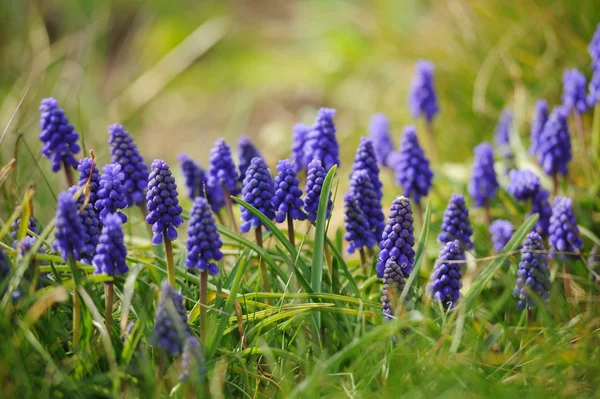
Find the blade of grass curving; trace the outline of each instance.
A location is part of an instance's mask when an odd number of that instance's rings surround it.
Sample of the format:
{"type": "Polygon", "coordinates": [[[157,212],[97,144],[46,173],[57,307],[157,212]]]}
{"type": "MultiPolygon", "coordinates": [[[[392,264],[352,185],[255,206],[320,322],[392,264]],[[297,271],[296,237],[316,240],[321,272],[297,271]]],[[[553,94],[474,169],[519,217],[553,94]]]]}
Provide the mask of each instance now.
{"type": "Polygon", "coordinates": [[[600,246],[600,238],[590,230],[584,226],[578,225],[579,231],[580,229],[581,234],[589,239],[596,245],[600,246]]]}
{"type": "Polygon", "coordinates": [[[54,191],[53,185],[51,184],[46,175],[43,168],[41,168],[39,164],[39,160],[34,154],[28,144],[26,140],[22,140],[23,143],[25,147],[29,153],[34,162],[36,167],[40,173],[44,180],[47,187],[51,194],[55,202],[56,200],[56,194],[54,191]]]}
{"type": "Polygon", "coordinates": [[[10,173],[14,168],[16,164],[16,160],[17,159],[13,158],[4,166],[0,170],[0,188],[2,187],[4,183],[7,179],[10,173]]]}
{"type": "Polygon", "coordinates": [[[136,265],[129,273],[126,279],[125,283],[123,287],[123,293],[121,309],[121,314],[120,329],[122,334],[124,334],[127,328],[128,320],[129,313],[135,287],[138,275],[144,268],[140,265],[136,265]]]}
{"type": "Polygon", "coordinates": [[[471,286],[459,304],[469,309],[472,304],[473,300],[484,288],[493,277],[499,268],[500,269],[511,252],[515,251],[535,225],[539,218],[539,214],[534,214],[527,219],[515,232],[510,240],[499,254],[497,258],[482,270],[480,274],[476,278],[471,286]]]}
{"type": "Polygon", "coordinates": [[[422,230],[419,238],[419,242],[416,253],[415,258],[413,269],[410,275],[400,296],[399,301],[400,304],[404,303],[405,298],[408,294],[408,292],[414,281],[419,274],[419,271],[424,258],[426,256],[425,251],[426,244],[430,227],[431,212],[429,203],[428,203],[425,211],[422,230]]]}
{"type": "Polygon", "coordinates": [[[351,290],[355,296],[360,298],[362,295],[360,290],[352,274],[349,270],[345,261],[344,260],[342,255],[337,246],[327,237],[325,237],[328,244],[333,254],[335,259],[337,260],[338,264],[347,280],[351,290]]]}

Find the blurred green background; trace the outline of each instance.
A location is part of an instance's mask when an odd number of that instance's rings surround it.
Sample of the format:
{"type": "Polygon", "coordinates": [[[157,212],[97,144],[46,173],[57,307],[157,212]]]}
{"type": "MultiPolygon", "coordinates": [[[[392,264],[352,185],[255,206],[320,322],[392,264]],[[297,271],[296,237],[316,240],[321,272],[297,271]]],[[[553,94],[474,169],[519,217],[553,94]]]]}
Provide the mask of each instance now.
{"type": "MultiPolygon", "coordinates": [[[[588,43],[600,18],[597,1],[519,1],[519,0],[247,1],[111,0],[22,1],[3,0],[0,7],[0,126],[5,127],[14,116],[1,149],[2,164],[17,153],[19,170],[10,189],[19,195],[32,182],[38,182],[38,199],[53,190],[57,193],[65,184],[60,174],[43,184],[36,160],[40,158],[37,108],[40,100],[51,95],[57,98],[84,139],[86,149],[94,149],[101,165],[108,162],[107,128],[110,123],[121,122],[135,137],[148,163],[157,156],[175,164],[178,153],[185,151],[206,166],[209,150],[216,138],[223,136],[234,147],[240,135],[248,134],[259,146],[272,168],[278,159],[288,157],[292,126],[300,121],[311,124],[317,108],[324,105],[339,110],[336,118],[344,168],[349,168],[360,136],[366,134],[372,113],[384,112],[391,120],[396,141],[404,125],[415,123],[406,107],[413,66],[420,57],[432,60],[436,66],[436,84],[440,95],[441,115],[434,122],[443,164],[435,165],[439,174],[456,174],[460,179],[471,160],[471,149],[482,140],[491,140],[498,115],[506,105],[516,112],[516,131],[524,141],[515,145],[528,148],[529,119],[535,100],[543,95],[553,105],[560,100],[562,70],[576,66],[589,76],[588,43]],[[452,169],[453,163],[463,163],[462,168],[452,169]]],[[[48,161],[41,158],[39,167],[47,168],[48,161]]],[[[5,191],[3,200],[12,201],[5,191]]],[[[419,134],[425,133],[420,121],[419,134]]]]}

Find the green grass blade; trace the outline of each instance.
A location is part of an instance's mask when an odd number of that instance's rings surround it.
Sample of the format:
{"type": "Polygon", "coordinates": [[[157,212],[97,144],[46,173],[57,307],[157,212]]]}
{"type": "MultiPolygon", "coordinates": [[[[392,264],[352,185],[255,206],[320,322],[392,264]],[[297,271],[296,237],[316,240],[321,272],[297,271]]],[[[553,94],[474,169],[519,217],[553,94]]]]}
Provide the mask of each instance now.
{"type": "Polygon", "coordinates": [[[403,303],[407,295],[409,290],[417,276],[419,275],[419,271],[424,258],[426,256],[425,249],[429,231],[430,227],[431,212],[429,203],[428,202],[425,212],[424,216],[423,227],[419,239],[419,243],[417,248],[413,270],[410,275],[402,292],[399,299],[399,303],[403,303]]]}

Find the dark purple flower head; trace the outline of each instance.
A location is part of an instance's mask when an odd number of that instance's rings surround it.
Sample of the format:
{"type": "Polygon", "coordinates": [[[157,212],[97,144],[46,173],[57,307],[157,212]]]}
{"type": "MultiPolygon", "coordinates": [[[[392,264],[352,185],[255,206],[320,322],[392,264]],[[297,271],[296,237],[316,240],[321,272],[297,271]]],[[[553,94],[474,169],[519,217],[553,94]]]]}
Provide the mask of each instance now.
{"type": "Polygon", "coordinates": [[[136,144],[121,124],[114,124],[108,127],[110,148],[113,163],[117,163],[121,165],[121,169],[124,174],[123,184],[126,190],[126,198],[128,206],[139,205],[144,199],[145,193],[147,188],[149,175],[148,168],[139,152],[136,144]]]}
{"type": "Polygon", "coordinates": [[[383,166],[389,167],[391,166],[388,162],[388,156],[393,152],[394,148],[390,134],[390,125],[387,117],[383,114],[376,114],[371,118],[369,127],[370,137],[372,141],[375,155],[378,163],[383,166]]]}
{"type": "Polygon", "coordinates": [[[390,297],[395,296],[399,296],[405,287],[408,278],[412,269],[399,264],[396,259],[390,258],[386,262],[382,274],[383,289],[382,306],[385,320],[390,320],[394,313],[394,309],[392,309],[390,297]],[[390,291],[395,291],[393,295],[390,291]]]}
{"type": "Polygon", "coordinates": [[[191,335],[191,331],[188,321],[186,311],[181,293],[177,292],[165,281],[162,286],[158,303],[156,310],[154,335],[151,340],[153,345],[174,357],[178,356],[182,352],[184,341],[191,335]]]}
{"type": "Polygon", "coordinates": [[[592,67],[592,76],[589,82],[588,87],[589,92],[586,98],[587,106],[591,108],[595,106],[600,100],[600,61],[597,61],[592,67]]]}
{"type": "Polygon", "coordinates": [[[495,129],[495,138],[494,138],[496,145],[500,146],[505,145],[509,145],[510,141],[510,130],[512,125],[513,119],[513,114],[509,109],[504,109],[501,114],[497,125],[495,129]]]}
{"type": "Polygon", "coordinates": [[[566,108],[568,112],[575,111],[583,114],[587,110],[586,91],[586,78],[580,71],[575,68],[565,70],[563,76],[563,86],[562,103],[566,108]]]}
{"type": "MultiPolygon", "coordinates": [[[[275,209],[273,203],[273,199],[275,195],[275,184],[265,163],[261,158],[257,157],[252,160],[245,177],[242,188],[242,192],[243,200],[257,209],[271,220],[275,219],[275,209]]],[[[241,207],[241,217],[242,223],[240,227],[241,232],[247,232],[252,228],[257,228],[261,226],[260,219],[252,214],[245,207],[241,207]]]]}
{"type": "Polygon", "coordinates": [[[567,176],[567,165],[570,161],[572,157],[571,150],[571,140],[567,123],[567,111],[562,107],[555,107],[544,127],[539,144],[538,160],[545,173],[551,176],[555,174],[560,173],[567,176]]]}
{"type": "MultiPolygon", "coordinates": [[[[82,192],[76,200],[77,208],[80,209],[79,214],[82,227],[82,235],[84,243],[84,246],[80,253],[81,261],[87,264],[91,264],[96,251],[101,230],[101,224],[95,209],[89,201],[84,208],[83,205],[85,202],[85,197],[82,192]]],[[[81,187],[73,186],[68,191],[71,196],[75,196],[79,188],[81,187]]]]}
{"type": "Polygon", "coordinates": [[[541,99],[536,102],[534,116],[531,125],[531,145],[528,152],[532,155],[537,155],[539,151],[540,145],[541,137],[545,124],[548,119],[549,113],[548,103],[545,100],[541,99]]]}
{"type": "MultiPolygon", "coordinates": [[[[572,201],[570,198],[557,196],[554,200],[551,218],[549,228],[549,242],[551,250],[559,252],[579,253],[580,249],[582,248],[583,244],[572,207],[572,201]]],[[[577,256],[566,254],[552,254],[552,258],[567,258],[577,256]]]]}
{"type": "Polygon", "coordinates": [[[534,194],[538,191],[541,186],[540,179],[536,174],[529,170],[515,170],[510,171],[509,175],[510,181],[507,187],[507,191],[516,199],[520,201],[524,201],[533,198],[534,194]]]}
{"type": "Polygon", "coordinates": [[[596,64],[600,63],[600,22],[597,26],[596,30],[588,46],[588,50],[590,55],[592,59],[592,64],[596,64]]]}
{"type": "Polygon", "coordinates": [[[42,100],[39,108],[41,115],[40,125],[41,133],[39,137],[43,144],[42,153],[45,157],[52,161],[52,172],[58,172],[63,164],[76,168],[78,163],[73,154],[80,153],[80,147],[77,142],[79,138],[78,134],[70,123],[63,109],[59,108],[58,103],[54,98],[47,98],[42,100]]]}
{"type": "Polygon", "coordinates": [[[306,136],[304,150],[304,163],[308,164],[314,159],[320,159],[325,169],[328,170],[334,165],[340,165],[339,158],[339,146],[336,137],[336,130],[333,119],[336,113],[335,109],[320,108],[317,115],[315,122],[306,136]]]}
{"type": "Polygon", "coordinates": [[[354,193],[350,192],[344,196],[344,218],[346,233],[344,237],[349,244],[347,249],[348,253],[353,253],[356,249],[360,249],[364,247],[372,248],[376,243],[375,237],[370,227],[367,217],[361,208],[354,193]]]}
{"type": "MultiPolygon", "coordinates": [[[[11,237],[13,240],[13,249],[17,241],[21,222],[21,215],[11,224],[11,237]]],[[[37,224],[34,217],[30,215],[27,229],[30,231],[37,234],[39,233],[37,229],[37,224]]],[[[26,232],[26,236],[30,236],[30,232],[26,232]]],[[[16,209],[17,210],[21,209],[19,205],[16,209]]]]}
{"type": "Polygon", "coordinates": [[[308,165],[305,162],[304,149],[307,136],[310,130],[308,126],[303,123],[297,123],[293,128],[293,134],[291,150],[291,159],[294,165],[297,174],[304,168],[308,165]]]}
{"type": "Polygon", "coordinates": [[[396,182],[404,188],[404,195],[412,199],[415,203],[419,203],[422,197],[427,195],[432,184],[433,174],[429,166],[429,161],[425,156],[423,149],[421,148],[416,134],[416,130],[414,126],[407,126],[404,130],[401,142],[400,151],[392,166],[394,168],[396,176],[396,182]]]}
{"type": "MultiPolygon", "coordinates": [[[[355,156],[354,162],[352,167],[353,171],[350,176],[351,181],[356,180],[354,176],[362,171],[366,173],[368,179],[373,187],[375,196],[372,200],[368,212],[363,208],[376,238],[380,238],[384,227],[384,221],[385,217],[382,210],[381,200],[383,196],[382,189],[383,186],[379,178],[379,167],[378,167],[373,144],[369,138],[362,137],[355,156]]],[[[360,195],[357,199],[361,204],[360,195]]]]}
{"type": "Polygon", "coordinates": [[[439,111],[439,107],[435,88],[434,77],[434,66],[432,62],[420,60],[415,65],[415,75],[413,79],[409,95],[409,105],[412,113],[415,118],[422,116],[430,123],[439,111]]]}
{"type": "Polygon", "coordinates": [[[247,136],[242,136],[238,142],[239,158],[239,180],[241,184],[245,177],[246,171],[250,165],[252,159],[256,157],[263,158],[261,154],[256,147],[250,140],[247,136]]]}
{"type": "Polygon", "coordinates": [[[532,205],[531,212],[527,215],[529,216],[536,213],[539,214],[539,219],[534,228],[534,231],[543,236],[546,236],[548,233],[549,226],[552,213],[552,208],[549,202],[549,192],[541,186],[540,189],[533,195],[532,200],[532,205]]]}
{"type": "Polygon", "coordinates": [[[385,225],[385,217],[381,208],[381,202],[374,187],[373,186],[368,171],[363,169],[354,171],[351,176],[350,183],[349,192],[352,193],[359,207],[363,213],[367,221],[369,229],[375,238],[381,238],[385,225]]]}
{"type": "Polygon", "coordinates": [[[183,349],[182,360],[181,364],[182,372],[179,380],[183,382],[188,381],[193,384],[201,383],[205,379],[207,371],[202,349],[197,338],[190,335],[186,339],[183,349]]]}
{"type": "Polygon", "coordinates": [[[100,274],[105,274],[109,276],[114,276],[126,274],[129,270],[126,262],[127,250],[124,244],[124,235],[122,229],[122,223],[120,218],[116,215],[110,214],[103,221],[104,225],[99,239],[99,243],[97,247],[95,256],[93,258],[93,263],[96,267],[95,273],[100,274]]]}
{"type": "Polygon", "coordinates": [[[125,176],[121,168],[121,164],[106,164],[102,169],[103,173],[101,177],[97,194],[97,200],[94,205],[102,222],[108,214],[117,214],[121,219],[124,224],[127,220],[127,216],[118,210],[128,208],[126,197],[126,189],[123,184],[125,176]]]}
{"type": "Polygon", "coordinates": [[[90,202],[93,206],[97,200],[97,193],[99,189],[100,185],[100,174],[96,164],[92,158],[84,158],[80,160],[77,168],[79,172],[78,183],[78,187],[83,187],[90,181],[90,195],[89,204],[90,202]]]}
{"type": "Polygon", "coordinates": [[[55,228],[55,242],[53,246],[56,251],[60,253],[61,257],[66,261],[71,254],[76,260],[80,260],[80,254],[84,247],[83,229],[76,202],[68,192],[62,192],[57,199],[57,206],[55,228]]]}
{"type": "Polygon", "coordinates": [[[483,143],[474,148],[475,159],[473,164],[471,177],[468,188],[469,194],[473,199],[477,207],[482,207],[489,203],[490,200],[496,197],[496,192],[499,186],[494,168],[494,153],[490,143],[483,143]]]}
{"type": "Polygon", "coordinates": [[[549,292],[552,287],[552,283],[550,279],[550,272],[547,265],[548,262],[547,257],[541,236],[535,232],[530,232],[526,238],[521,251],[521,260],[518,268],[516,284],[512,295],[518,299],[517,309],[522,310],[526,308],[532,309],[535,303],[531,297],[531,293],[537,295],[542,301],[549,301],[549,292]]]}
{"type": "Polygon", "coordinates": [[[376,267],[377,276],[382,279],[388,260],[394,260],[400,267],[404,276],[410,275],[414,262],[415,253],[413,247],[415,242],[414,237],[413,215],[410,200],[403,196],[398,196],[392,203],[385,228],[379,245],[381,250],[378,256],[378,261],[376,267]]]}
{"type": "Polygon", "coordinates": [[[507,220],[498,219],[494,221],[489,227],[489,233],[490,231],[494,252],[501,252],[512,237],[513,233],[513,227],[512,223],[507,220]]]}
{"type": "Polygon", "coordinates": [[[181,153],[178,157],[188,192],[188,197],[193,200],[198,196],[204,196],[204,192],[207,178],[204,169],[195,161],[185,153],[181,153]]]}
{"type": "Polygon", "coordinates": [[[196,268],[202,271],[206,271],[213,276],[219,274],[219,268],[214,262],[219,261],[224,257],[220,249],[223,244],[218,233],[214,216],[206,199],[202,197],[197,197],[194,202],[190,215],[188,233],[188,238],[186,242],[186,247],[188,252],[185,264],[189,268],[196,268]]]}
{"type": "Polygon", "coordinates": [[[305,220],[307,216],[303,210],[304,202],[302,199],[302,191],[299,187],[299,180],[296,176],[294,165],[288,160],[280,160],[277,166],[278,175],[275,180],[275,195],[273,198],[273,205],[277,213],[276,218],[277,223],[282,223],[288,216],[294,220],[305,220]]]}
{"type": "Polygon", "coordinates": [[[462,251],[463,249],[473,249],[473,244],[470,238],[473,232],[470,221],[468,208],[467,208],[464,197],[458,194],[453,194],[444,213],[441,227],[441,231],[438,236],[438,242],[445,243],[456,240],[460,242],[462,251]]]}
{"type": "Polygon", "coordinates": [[[438,258],[434,266],[427,289],[428,295],[435,301],[440,302],[445,309],[450,309],[455,306],[460,297],[460,290],[462,287],[462,276],[461,269],[462,263],[452,261],[462,261],[466,258],[461,248],[461,244],[457,239],[443,244],[438,258]]]}
{"type": "Polygon", "coordinates": [[[235,195],[239,194],[238,182],[239,176],[237,169],[233,161],[230,148],[224,140],[225,139],[218,139],[215,143],[214,147],[211,149],[209,162],[210,166],[208,171],[209,177],[208,184],[213,187],[223,187],[228,190],[231,195],[235,195]]]}
{"type": "MultiPolygon", "coordinates": [[[[313,224],[316,220],[319,202],[323,184],[327,173],[323,167],[321,160],[315,159],[308,164],[306,190],[306,194],[304,202],[308,220],[313,224]]],[[[330,216],[332,204],[331,197],[331,193],[330,191],[327,213],[327,219],[330,216]]]]}
{"type": "Polygon", "coordinates": [[[181,226],[184,222],[181,216],[182,208],[179,204],[177,188],[174,178],[168,164],[164,160],[157,159],[152,162],[149,178],[148,188],[146,196],[147,202],[147,206],[149,213],[146,219],[147,223],[153,225],[152,229],[154,234],[152,240],[153,245],[159,245],[163,240],[163,234],[166,233],[166,238],[172,241],[177,239],[178,235],[175,228],[181,226]]]}

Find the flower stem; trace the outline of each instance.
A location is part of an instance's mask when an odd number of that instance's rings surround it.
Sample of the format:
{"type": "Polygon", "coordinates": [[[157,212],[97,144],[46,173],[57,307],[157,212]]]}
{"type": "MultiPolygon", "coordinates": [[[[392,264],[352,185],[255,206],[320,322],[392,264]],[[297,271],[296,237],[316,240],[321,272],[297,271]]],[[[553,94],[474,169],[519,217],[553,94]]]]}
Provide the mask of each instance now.
{"type": "Polygon", "coordinates": [[[556,172],[552,175],[553,183],[553,195],[555,198],[558,194],[559,190],[559,182],[558,173],[556,172]]]}
{"type": "Polygon", "coordinates": [[[332,258],[327,241],[324,244],[324,252],[327,264],[330,277],[334,276],[333,275],[333,263],[332,258]]]}
{"type": "MultiPolygon", "coordinates": [[[[268,273],[266,267],[262,258],[259,253],[259,265],[263,286],[266,292],[270,292],[271,290],[268,273]]],[[[259,225],[255,230],[255,237],[257,245],[261,248],[263,248],[262,225],[259,225]]],[[[269,303],[269,300],[266,301],[269,303]]]]}
{"type": "Polygon", "coordinates": [[[168,239],[166,231],[163,231],[163,238],[166,256],[167,266],[168,281],[171,287],[175,288],[176,284],[176,278],[175,273],[173,253],[172,244],[171,240],[168,239]]]}
{"type": "Polygon", "coordinates": [[[288,212],[287,216],[288,232],[288,237],[291,244],[295,247],[296,243],[295,245],[294,225],[293,220],[290,214],[288,212]]]}
{"type": "Polygon", "coordinates": [[[112,316],[114,296],[114,286],[112,282],[110,282],[105,284],[105,322],[108,333],[110,337],[112,326],[112,320],[113,322],[112,316]]]}
{"type": "Polygon", "coordinates": [[[435,139],[433,127],[433,123],[431,121],[427,121],[426,125],[426,129],[429,143],[429,147],[431,148],[432,156],[433,159],[436,163],[439,162],[439,156],[437,147],[435,139]]]}
{"type": "Polygon", "coordinates": [[[74,181],[73,172],[71,166],[65,162],[63,162],[63,165],[67,182],[68,186],[70,187],[74,186],[74,181]]]}
{"type": "Polygon", "coordinates": [[[200,273],[199,299],[200,301],[200,336],[202,341],[206,342],[206,330],[207,322],[206,324],[207,304],[207,294],[208,272],[205,270],[200,273]]]}
{"type": "Polygon", "coordinates": [[[227,188],[223,186],[224,193],[226,205],[231,221],[233,231],[237,232],[238,230],[233,210],[233,206],[231,198],[231,194],[227,188]]]}
{"type": "Polygon", "coordinates": [[[365,252],[364,247],[361,247],[359,250],[361,262],[361,266],[366,270],[367,266],[367,258],[365,252]]]}
{"type": "Polygon", "coordinates": [[[487,225],[489,229],[490,224],[491,226],[492,221],[491,210],[489,200],[488,198],[485,203],[485,217],[486,225],[487,225]]]}
{"type": "Polygon", "coordinates": [[[595,105],[594,112],[592,129],[592,133],[593,151],[594,155],[598,160],[600,157],[600,101],[595,105]]]}
{"type": "Polygon", "coordinates": [[[79,280],[79,274],[77,270],[76,262],[75,258],[73,254],[69,254],[68,259],[69,264],[73,275],[74,284],[73,295],[73,352],[77,352],[79,348],[80,335],[81,315],[81,309],[80,300],[78,292],[79,280]]]}
{"type": "Polygon", "coordinates": [[[578,138],[581,154],[583,158],[581,159],[586,159],[586,151],[584,131],[583,122],[582,117],[579,111],[575,110],[574,109],[573,115],[574,115],[576,130],[577,130],[578,138]]]}

